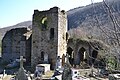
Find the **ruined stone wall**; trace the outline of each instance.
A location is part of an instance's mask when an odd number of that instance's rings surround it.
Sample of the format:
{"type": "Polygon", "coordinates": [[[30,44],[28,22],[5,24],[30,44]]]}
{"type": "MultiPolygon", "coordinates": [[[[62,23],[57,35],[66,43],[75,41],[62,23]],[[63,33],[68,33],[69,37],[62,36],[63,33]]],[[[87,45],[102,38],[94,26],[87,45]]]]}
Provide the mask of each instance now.
{"type": "MultiPolygon", "coordinates": [[[[78,62],[80,59],[80,55],[79,55],[81,51],[79,50],[82,48],[84,48],[86,52],[85,56],[88,61],[87,61],[89,64],[90,57],[89,57],[91,53],[90,49],[91,51],[91,48],[87,41],[77,40],[69,39],[68,41],[67,48],[70,48],[68,47],[72,48],[72,49],[74,53],[73,56],[74,54],[74,63],[75,65],[77,61],[78,62]]],[[[69,52],[68,50],[67,52],[69,52]]]]}
{"type": "Polygon", "coordinates": [[[58,57],[59,55],[61,59],[62,57],[62,55],[65,54],[66,56],[67,44],[67,38],[66,40],[67,36],[66,38],[67,34],[66,36],[67,32],[67,15],[65,11],[63,9],[61,12],[60,10],[58,17],[59,15],[58,21],[59,19],[58,24],[58,57]]]}
{"type": "Polygon", "coordinates": [[[50,63],[51,65],[51,69],[54,69],[56,61],[57,56],[58,54],[62,54],[65,53],[65,47],[67,45],[62,43],[65,43],[65,38],[64,41],[62,41],[60,40],[63,40],[63,34],[67,33],[66,32],[66,20],[63,19],[67,19],[62,17],[64,16],[61,16],[66,14],[61,14],[60,9],[56,7],[54,7],[49,10],[45,11],[41,11],[35,10],[33,16],[32,33],[33,31],[32,36],[32,47],[31,62],[33,67],[34,67],[39,63],[50,63]],[[62,45],[60,45],[60,42],[61,42],[62,45]],[[62,47],[64,48],[59,48],[62,47]]]}
{"type": "MultiPolygon", "coordinates": [[[[74,54],[73,58],[74,58],[72,62],[74,63],[72,64],[75,64],[80,65],[78,64],[84,61],[88,63],[87,64],[91,65],[92,64],[94,63],[95,59],[97,59],[99,56],[100,55],[104,55],[100,53],[102,52],[101,51],[105,50],[107,47],[102,45],[104,44],[103,43],[99,41],[95,40],[94,41],[92,40],[93,41],[88,40],[74,39],[72,39],[72,38],[68,40],[67,47],[67,55],[68,53],[70,57],[72,53],[73,56],[74,54]],[[82,55],[83,54],[85,55],[82,55]]],[[[97,60],[96,61],[96,63],[98,63],[97,60]]]]}
{"type": "Polygon", "coordinates": [[[31,52],[32,42],[31,44],[32,40],[31,42],[32,38],[32,34],[26,41],[26,50],[25,54],[26,62],[29,66],[31,63],[31,52]]]}
{"type": "Polygon", "coordinates": [[[5,61],[9,61],[11,59],[12,60],[16,60],[14,59],[19,58],[20,54],[24,56],[25,56],[25,54],[26,48],[25,50],[26,43],[25,45],[26,41],[26,37],[22,34],[24,34],[28,31],[27,30],[26,28],[18,28],[14,29],[11,29],[9,32],[8,30],[2,40],[2,56],[5,61]]]}

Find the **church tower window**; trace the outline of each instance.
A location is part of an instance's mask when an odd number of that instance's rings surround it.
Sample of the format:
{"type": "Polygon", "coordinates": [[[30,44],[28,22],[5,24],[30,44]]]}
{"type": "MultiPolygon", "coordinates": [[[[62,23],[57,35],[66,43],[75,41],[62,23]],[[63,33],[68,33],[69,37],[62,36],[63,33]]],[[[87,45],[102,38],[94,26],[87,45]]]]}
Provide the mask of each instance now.
{"type": "Polygon", "coordinates": [[[47,17],[43,17],[41,22],[42,26],[42,30],[46,30],[47,28],[47,17]]]}
{"type": "Polygon", "coordinates": [[[41,59],[43,62],[44,58],[44,52],[42,50],[41,55],[41,59]]]}
{"type": "Polygon", "coordinates": [[[51,28],[50,31],[50,39],[54,39],[54,28],[51,28]]]}

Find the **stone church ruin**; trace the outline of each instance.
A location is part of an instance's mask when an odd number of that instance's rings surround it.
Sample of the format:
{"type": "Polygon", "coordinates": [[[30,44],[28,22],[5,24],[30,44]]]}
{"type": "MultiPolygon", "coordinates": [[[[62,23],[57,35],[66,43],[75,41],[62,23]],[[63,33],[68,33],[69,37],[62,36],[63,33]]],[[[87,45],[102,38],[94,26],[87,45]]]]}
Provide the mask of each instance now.
{"type": "MultiPolygon", "coordinates": [[[[96,58],[98,57],[99,51],[103,49],[101,45],[104,45],[101,43],[97,42],[86,41],[82,40],[78,40],[74,41],[73,39],[68,39],[69,37],[67,31],[67,15],[65,11],[63,10],[61,11],[58,7],[55,7],[51,8],[49,10],[43,11],[34,10],[33,18],[32,23],[32,30],[28,30],[27,28],[16,28],[6,32],[6,33],[2,40],[2,57],[4,61],[8,61],[9,63],[12,59],[12,61],[22,56],[26,58],[26,62],[31,64],[32,67],[34,67],[38,64],[50,64],[50,68],[53,70],[55,67],[58,55],[60,58],[60,59],[64,60],[66,59],[62,59],[63,56],[69,55],[69,63],[73,66],[79,65],[79,66],[84,62],[89,65],[94,63],[96,58]],[[100,44],[98,44],[96,45],[96,43],[98,43],[100,44]],[[92,57],[94,58],[91,58],[92,57]]],[[[63,63],[62,65],[64,65],[63,63]]]]}
{"type": "Polygon", "coordinates": [[[29,38],[30,39],[25,38],[27,37],[23,35],[27,32],[28,32],[27,28],[14,28],[16,29],[11,29],[9,32],[8,30],[2,40],[2,56],[4,60],[5,61],[9,62],[14,60],[20,57],[21,54],[22,56],[26,57],[27,61],[29,62],[30,61],[29,57],[30,59],[31,51],[31,46],[30,48],[31,44],[31,39],[29,38]]]}
{"type": "Polygon", "coordinates": [[[86,39],[88,40],[84,39],[83,40],[79,39],[75,39],[71,38],[68,40],[67,47],[67,53],[65,53],[69,55],[69,61],[70,63],[73,67],[77,65],[82,68],[88,67],[90,67],[93,63],[96,67],[97,65],[98,67],[99,63],[98,61],[100,60],[97,60],[100,56],[100,55],[104,56],[105,54],[104,55],[101,51],[108,48],[107,47],[107,46],[102,43],[102,42],[95,40],[90,40],[86,39]],[[85,67],[82,66],[85,64],[86,64],[85,67]]]}

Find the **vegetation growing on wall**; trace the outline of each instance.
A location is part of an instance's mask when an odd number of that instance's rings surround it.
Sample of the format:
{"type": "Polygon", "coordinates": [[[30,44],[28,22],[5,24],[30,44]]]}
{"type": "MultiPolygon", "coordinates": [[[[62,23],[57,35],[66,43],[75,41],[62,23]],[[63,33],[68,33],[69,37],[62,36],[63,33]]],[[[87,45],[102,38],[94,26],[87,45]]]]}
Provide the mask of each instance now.
{"type": "Polygon", "coordinates": [[[109,56],[111,57],[108,57],[106,61],[107,61],[108,69],[112,70],[110,69],[116,69],[117,67],[117,59],[113,56],[109,56]]]}

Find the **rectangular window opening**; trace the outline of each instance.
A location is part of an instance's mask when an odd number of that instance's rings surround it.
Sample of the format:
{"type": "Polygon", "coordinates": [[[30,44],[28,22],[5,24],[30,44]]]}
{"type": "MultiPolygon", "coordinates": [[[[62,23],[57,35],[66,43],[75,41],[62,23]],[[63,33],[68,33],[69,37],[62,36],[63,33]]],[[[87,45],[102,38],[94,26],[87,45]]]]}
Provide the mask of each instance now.
{"type": "Polygon", "coordinates": [[[54,28],[51,28],[50,31],[50,39],[54,39],[54,28]]]}

